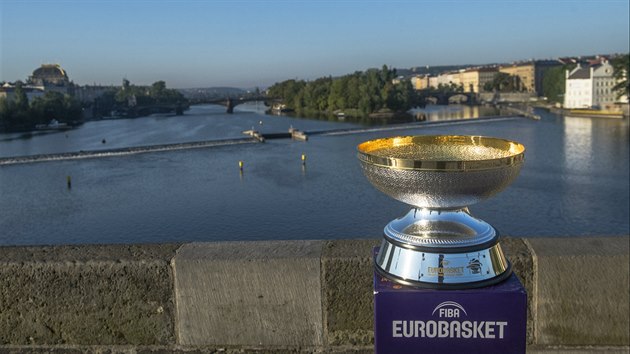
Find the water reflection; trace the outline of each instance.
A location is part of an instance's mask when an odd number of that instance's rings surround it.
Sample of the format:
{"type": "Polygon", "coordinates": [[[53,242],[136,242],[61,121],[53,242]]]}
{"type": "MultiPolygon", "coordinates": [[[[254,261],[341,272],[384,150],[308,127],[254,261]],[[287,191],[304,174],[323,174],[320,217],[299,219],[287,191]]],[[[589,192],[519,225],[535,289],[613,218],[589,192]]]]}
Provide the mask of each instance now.
{"type": "Polygon", "coordinates": [[[493,107],[483,106],[455,105],[429,105],[424,108],[411,110],[411,113],[416,121],[442,121],[451,120],[468,119],[491,116],[495,116],[500,114],[498,109],[493,107]]]}
{"type": "Polygon", "coordinates": [[[564,167],[567,169],[582,171],[580,170],[586,170],[593,160],[593,120],[588,118],[565,117],[564,124],[564,167]]]}

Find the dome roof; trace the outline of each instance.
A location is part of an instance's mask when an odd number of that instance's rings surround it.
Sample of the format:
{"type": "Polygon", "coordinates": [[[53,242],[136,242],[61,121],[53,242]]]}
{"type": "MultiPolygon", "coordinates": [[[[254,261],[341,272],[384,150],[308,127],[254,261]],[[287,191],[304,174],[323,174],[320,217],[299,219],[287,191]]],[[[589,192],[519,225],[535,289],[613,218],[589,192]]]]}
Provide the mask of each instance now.
{"type": "Polygon", "coordinates": [[[56,64],[44,64],[40,67],[33,71],[32,78],[51,79],[67,79],[68,77],[64,69],[62,69],[60,65],[56,64]]]}

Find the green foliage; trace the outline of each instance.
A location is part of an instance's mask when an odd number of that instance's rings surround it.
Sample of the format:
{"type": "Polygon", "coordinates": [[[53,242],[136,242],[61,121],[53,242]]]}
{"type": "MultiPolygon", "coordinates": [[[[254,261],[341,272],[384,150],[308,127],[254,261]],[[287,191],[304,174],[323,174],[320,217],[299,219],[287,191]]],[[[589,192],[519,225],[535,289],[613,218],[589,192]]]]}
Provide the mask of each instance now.
{"type": "Polygon", "coordinates": [[[27,96],[22,87],[22,83],[18,82],[16,85],[15,91],[12,99],[2,98],[2,103],[0,103],[0,127],[3,126],[5,130],[11,130],[15,127],[24,129],[21,127],[28,125],[30,119],[29,112],[29,105],[27,96]]]}
{"type": "Polygon", "coordinates": [[[463,93],[464,89],[463,84],[458,85],[452,82],[448,83],[450,84],[441,84],[443,83],[438,84],[437,88],[430,87],[427,92],[432,93],[448,94],[451,93],[463,93]]]}
{"type": "Polygon", "coordinates": [[[370,69],[364,72],[357,71],[355,73],[336,78],[326,77],[309,82],[292,80],[277,83],[270,87],[268,95],[272,97],[281,98],[288,108],[295,110],[299,113],[310,112],[325,112],[332,113],[338,111],[358,112],[362,115],[367,115],[371,113],[386,110],[395,112],[406,111],[413,107],[418,105],[418,98],[410,82],[406,80],[396,84],[392,83],[396,76],[396,71],[391,69],[384,65],[381,69],[370,69]]]}
{"type": "Polygon", "coordinates": [[[626,54],[617,57],[612,60],[613,71],[614,69],[613,75],[616,80],[616,85],[611,89],[616,92],[617,100],[623,96],[630,97],[630,81],[629,83],[628,78],[630,71],[630,54],[626,54]]]}
{"type": "Polygon", "coordinates": [[[170,104],[186,101],[185,97],[178,91],[173,89],[167,89],[165,81],[158,81],[149,86],[137,86],[130,84],[129,80],[124,80],[123,85],[115,94],[115,100],[118,105],[125,107],[148,105],[161,103],[170,104]]]}
{"type": "Polygon", "coordinates": [[[554,103],[563,103],[564,96],[566,88],[566,70],[570,71],[575,68],[575,64],[568,64],[570,65],[556,66],[548,69],[544,72],[542,84],[542,92],[543,96],[547,97],[548,101],[554,103]]]}
{"type": "Polygon", "coordinates": [[[117,89],[111,88],[104,92],[101,96],[96,98],[93,104],[92,108],[94,117],[98,117],[109,116],[117,103],[116,99],[117,89]]]}
{"type": "Polygon", "coordinates": [[[71,96],[52,91],[47,91],[43,97],[35,98],[30,105],[31,118],[38,124],[45,124],[54,119],[60,122],[67,123],[71,123],[74,121],[80,120],[82,115],[82,109],[78,101],[71,97],[71,96]]]}
{"type": "Polygon", "coordinates": [[[494,76],[493,81],[488,85],[484,85],[484,89],[487,91],[510,92],[518,92],[523,90],[523,85],[521,85],[521,78],[517,75],[511,75],[507,73],[501,72],[497,72],[494,76]]]}
{"type": "Polygon", "coordinates": [[[13,97],[9,99],[5,98],[0,99],[0,128],[9,131],[20,131],[33,130],[39,124],[47,124],[53,119],[63,123],[75,123],[82,121],[82,109],[78,101],[68,95],[53,91],[47,91],[43,97],[38,97],[34,99],[29,103],[27,97],[20,84],[18,84],[13,97]]]}

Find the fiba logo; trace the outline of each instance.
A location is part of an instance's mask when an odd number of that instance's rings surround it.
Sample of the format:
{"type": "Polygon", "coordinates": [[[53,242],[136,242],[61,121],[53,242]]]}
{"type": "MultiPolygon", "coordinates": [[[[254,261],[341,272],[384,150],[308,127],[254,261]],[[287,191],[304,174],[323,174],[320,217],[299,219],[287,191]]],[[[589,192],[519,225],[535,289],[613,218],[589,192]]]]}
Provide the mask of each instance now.
{"type": "Polygon", "coordinates": [[[446,301],[437,305],[432,311],[431,316],[438,316],[440,319],[430,320],[392,320],[392,338],[453,338],[472,339],[476,338],[487,339],[504,339],[508,328],[508,321],[461,319],[460,318],[468,315],[466,311],[462,305],[454,301],[446,301]]]}
{"type": "Polygon", "coordinates": [[[432,315],[433,317],[437,311],[439,318],[459,318],[462,313],[467,316],[467,314],[463,306],[456,302],[452,301],[447,301],[441,303],[434,308],[432,315]]]}

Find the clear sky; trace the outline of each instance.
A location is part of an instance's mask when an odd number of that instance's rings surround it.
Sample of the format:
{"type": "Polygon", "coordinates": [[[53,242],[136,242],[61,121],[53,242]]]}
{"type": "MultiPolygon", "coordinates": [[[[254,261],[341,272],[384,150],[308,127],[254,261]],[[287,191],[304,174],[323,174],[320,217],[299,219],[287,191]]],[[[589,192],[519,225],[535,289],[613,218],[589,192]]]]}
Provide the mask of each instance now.
{"type": "Polygon", "coordinates": [[[76,84],[120,84],[124,76],[135,84],[150,84],[161,79],[174,88],[215,86],[262,87],[290,78],[311,79],[329,75],[336,76],[385,64],[400,68],[429,65],[478,64],[581,55],[629,52],[629,0],[519,0],[390,1],[328,0],[234,0],[230,1],[172,0],[0,0],[0,81],[24,80],[43,63],[59,63],[76,84]]]}

